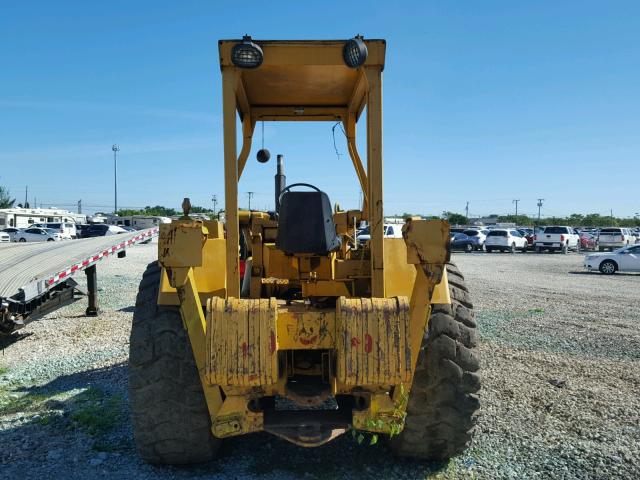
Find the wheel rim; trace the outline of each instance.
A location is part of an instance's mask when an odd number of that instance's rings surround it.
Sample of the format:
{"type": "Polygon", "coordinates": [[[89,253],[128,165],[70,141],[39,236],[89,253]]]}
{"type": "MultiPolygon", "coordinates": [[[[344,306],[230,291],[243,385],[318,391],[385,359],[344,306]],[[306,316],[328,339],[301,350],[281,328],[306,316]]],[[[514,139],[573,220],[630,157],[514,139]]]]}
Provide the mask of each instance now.
{"type": "Polygon", "coordinates": [[[605,262],[602,266],[602,271],[605,273],[612,273],[616,270],[615,269],[612,263],[608,262],[605,262]]]}

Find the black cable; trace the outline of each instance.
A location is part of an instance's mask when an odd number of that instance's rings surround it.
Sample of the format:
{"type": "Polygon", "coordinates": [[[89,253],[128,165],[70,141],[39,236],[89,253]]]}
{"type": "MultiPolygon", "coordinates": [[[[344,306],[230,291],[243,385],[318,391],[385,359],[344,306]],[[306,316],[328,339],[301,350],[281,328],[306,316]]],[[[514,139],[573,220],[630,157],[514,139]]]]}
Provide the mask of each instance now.
{"type": "MultiPolygon", "coordinates": [[[[338,150],[335,137],[335,128],[339,125],[341,125],[341,122],[337,122],[337,123],[333,125],[332,130],[333,145],[338,161],[340,161],[342,155],[338,150]]],[[[343,131],[344,133],[344,128],[343,131]]]]}

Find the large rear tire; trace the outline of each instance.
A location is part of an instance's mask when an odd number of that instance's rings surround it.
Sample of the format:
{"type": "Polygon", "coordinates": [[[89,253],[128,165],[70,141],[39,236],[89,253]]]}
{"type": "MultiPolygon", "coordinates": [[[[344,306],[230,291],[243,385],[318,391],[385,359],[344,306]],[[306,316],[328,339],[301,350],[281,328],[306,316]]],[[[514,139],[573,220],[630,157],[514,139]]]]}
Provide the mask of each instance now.
{"type": "Polygon", "coordinates": [[[475,430],[479,401],[477,394],[480,388],[479,364],[476,335],[476,324],[469,293],[462,275],[455,265],[448,263],[447,268],[452,303],[448,305],[434,305],[429,322],[428,330],[424,337],[408,402],[405,427],[399,435],[390,439],[392,451],[399,456],[436,460],[446,460],[464,451],[470,442],[475,430]]]}
{"type": "Polygon", "coordinates": [[[129,395],[135,442],[140,456],[147,462],[158,464],[187,464],[204,462],[213,459],[221,442],[212,435],[210,419],[202,387],[188,337],[178,308],[157,305],[161,269],[157,262],[149,264],[140,283],[133,320],[130,342],[129,371],[129,395]]]}

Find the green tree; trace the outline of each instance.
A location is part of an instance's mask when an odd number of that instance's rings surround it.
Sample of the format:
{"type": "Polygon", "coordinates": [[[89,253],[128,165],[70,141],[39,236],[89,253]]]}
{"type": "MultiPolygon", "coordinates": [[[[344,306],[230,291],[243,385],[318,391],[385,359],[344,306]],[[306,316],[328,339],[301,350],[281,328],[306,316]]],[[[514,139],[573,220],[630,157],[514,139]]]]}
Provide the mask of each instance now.
{"type": "Polygon", "coordinates": [[[193,213],[212,214],[213,212],[212,210],[204,207],[196,206],[192,206],[190,212],[193,213]]]}
{"type": "Polygon", "coordinates": [[[567,223],[572,226],[581,226],[583,225],[586,217],[580,214],[574,213],[567,218],[567,223]]]}
{"type": "Polygon", "coordinates": [[[442,218],[447,220],[451,225],[464,225],[468,224],[468,218],[461,214],[448,211],[442,212],[442,218]]]}
{"type": "Polygon", "coordinates": [[[6,187],[0,185],[0,208],[4,209],[13,207],[15,203],[15,199],[11,199],[9,191],[6,187]]]}
{"type": "Polygon", "coordinates": [[[128,209],[124,209],[118,210],[117,214],[120,216],[145,215],[152,216],[165,216],[169,217],[171,216],[178,215],[178,211],[172,208],[157,205],[152,207],[147,205],[143,210],[128,209]]]}
{"type": "Polygon", "coordinates": [[[583,220],[583,225],[592,227],[591,226],[595,227],[596,226],[600,226],[606,223],[607,223],[603,217],[600,214],[596,213],[586,214],[583,220]]]}
{"type": "Polygon", "coordinates": [[[517,217],[514,215],[505,215],[503,216],[498,216],[497,221],[501,223],[513,223],[519,226],[529,226],[533,225],[533,220],[525,215],[518,215],[517,217]]]}

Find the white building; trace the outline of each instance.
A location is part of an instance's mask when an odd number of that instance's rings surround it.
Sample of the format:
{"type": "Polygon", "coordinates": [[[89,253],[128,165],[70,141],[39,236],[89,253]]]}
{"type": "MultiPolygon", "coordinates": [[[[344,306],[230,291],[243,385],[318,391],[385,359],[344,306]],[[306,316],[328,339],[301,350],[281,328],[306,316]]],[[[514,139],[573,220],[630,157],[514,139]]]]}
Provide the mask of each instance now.
{"type": "Polygon", "coordinates": [[[63,209],[51,208],[11,208],[9,209],[0,209],[0,229],[9,227],[22,228],[27,228],[33,224],[65,222],[80,224],[86,223],[87,219],[86,215],[72,212],[63,209]]]}

